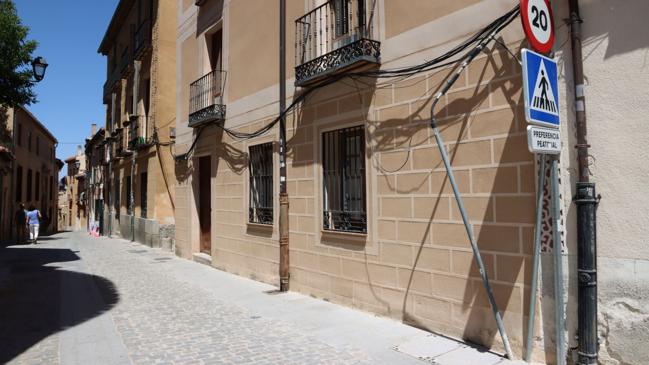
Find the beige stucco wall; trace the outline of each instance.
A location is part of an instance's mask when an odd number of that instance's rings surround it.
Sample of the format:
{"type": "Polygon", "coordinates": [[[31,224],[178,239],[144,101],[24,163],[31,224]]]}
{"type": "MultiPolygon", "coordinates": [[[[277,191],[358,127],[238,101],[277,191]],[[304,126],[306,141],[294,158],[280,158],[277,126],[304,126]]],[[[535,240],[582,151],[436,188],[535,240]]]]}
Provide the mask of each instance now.
{"type": "MultiPolygon", "coordinates": [[[[176,66],[176,52],[175,48],[177,3],[173,1],[154,1],[154,14],[152,18],[151,47],[141,59],[139,78],[139,97],[134,109],[137,114],[144,115],[145,81],[150,79],[150,105],[147,123],[146,137],[150,140],[156,130],[161,147],[151,146],[142,148],[133,156],[113,160],[112,176],[120,185],[119,202],[112,205],[119,207],[118,214],[126,216],[129,197],[126,193],[126,179],[132,175],[132,160],[134,156],[136,165],[133,186],[133,192],[135,200],[134,215],[139,218],[142,214],[141,189],[141,174],[147,171],[147,219],[157,220],[160,225],[174,225],[174,165],[170,146],[172,132],[171,128],[175,126],[175,110],[176,88],[175,70],[176,66]]],[[[116,96],[116,127],[127,127],[129,116],[126,103],[132,98],[136,73],[131,59],[131,69],[119,83],[116,96]]],[[[126,45],[132,47],[130,35],[130,24],[137,24],[137,1],[123,21],[123,25],[114,42],[121,46],[126,45]]],[[[106,129],[110,131],[109,125],[112,103],[108,100],[106,129]]],[[[120,232],[119,224],[113,224],[113,232],[120,232]]],[[[109,194],[114,195],[114,189],[112,185],[109,194]]],[[[107,58],[109,66],[112,55],[107,58]]],[[[144,135],[144,131],[140,130],[138,135],[144,135]]],[[[125,132],[125,139],[131,138],[125,132]]],[[[105,199],[105,204],[109,204],[109,199],[105,199]]]]}
{"type": "Polygon", "coordinates": [[[395,0],[384,0],[385,14],[390,16],[385,16],[385,26],[386,38],[389,38],[454,12],[481,1],[479,0],[432,1],[410,1],[405,7],[403,1],[395,0]]]}
{"type": "MultiPolygon", "coordinates": [[[[290,197],[291,289],[385,315],[455,337],[461,337],[501,349],[493,320],[475,268],[465,234],[427,124],[429,99],[451,70],[421,75],[397,84],[389,82],[369,87],[339,84],[320,91],[288,119],[289,137],[288,185],[290,197]],[[323,131],[350,125],[365,125],[372,147],[367,150],[368,235],[325,233],[321,231],[320,135],[323,131]]],[[[522,112],[516,105],[521,97],[520,71],[509,55],[498,48],[475,61],[441,105],[442,129],[479,241],[515,351],[522,354],[524,312],[529,296],[529,271],[534,205],[533,159],[526,149],[522,112]]],[[[273,283],[278,279],[277,215],[273,228],[247,224],[248,191],[247,146],[276,139],[275,131],[257,139],[243,142],[231,140],[214,127],[208,127],[202,134],[192,157],[212,156],[212,265],[229,271],[273,283]]],[[[252,132],[270,121],[276,113],[276,45],[271,41],[249,47],[256,32],[240,27],[250,27],[250,15],[226,1],[223,21],[229,72],[226,96],[228,111],[226,126],[252,132]],[[255,66],[260,61],[267,67],[255,66]]],[[[422,18],[407,32],[383,39],[383,67],[417,63],[433,57],[512,7],[512,2],[501,1],[453,11],[433,22],[422,18]],[[441,25],[457,23],[480,14],[479,21],[422,41],[421,35],[441,25]]],[[[186,126],[187,84],[202,74],[201,36],[195,34],[195,7],[179,12],[177,127],[178,131],[177,152],[184,152],[196,134],[186,126]]],[[[195,159],[176,166],[179,177],[177,208],[177,244],[178,253],[189,258],[198,250],[197,192],[195,159]]],[[[410,29],[390,18],[407,16],[395,11],[391,13],[381,7],[378,13],[397,29],[410,29]]],[[[516,44],[522,37],[519,27],[505,33],[507,43],[516,44]]],[[[545,358],[543,347],[535,357],[545,358]]],[[[293,57],[287,57],[291,70],[293,57]]],[[[390,34],[382,28],[379,34],[390,34]]],[[[276,22],[263,27],[276,27],[276,22]]]]}
{"type": "MultiPolygon", "coordinates": [[[[586,109],[591,160],[590,174],[602,199],[597,210],[597,248],[599,333],[600,337],[600,362],[606,364],[639,364],[649,362],[649,351],[644,344],[649,336],[649,283],[649,251],[646,246],[649,196],[646,182],[649,172],[646,161],[649,156],[644,137],[649,133],[647,122],[649,91],[649,70],[646,57],[649,47],[649,32],[641,15],[649,12],[649,3],[641,0],[619,1],[582,0],[580,6],[583,23],[583,45],[586,109]]],[[[563,188],[563,197],[571,197],[575,195],[574,183],[577,179],[574,116],[570,42],[563,45],[558,53],[559,62],[564,68],[563,89],[560,93],[565,102],[563,108],[566,140],[563,149],[562,165],[564,181],[571,182],[563,188]]],[[[566,212],[567,264],[568,319],[567,336],[573,346],[577,328],[576,205],[564,198],[564,208],[566,212]]],[[[567,5],[556,1],[557,45],[562,45],[568,35],[568,27],[560,27],[561,20],[568,17],[567,5]]]]}

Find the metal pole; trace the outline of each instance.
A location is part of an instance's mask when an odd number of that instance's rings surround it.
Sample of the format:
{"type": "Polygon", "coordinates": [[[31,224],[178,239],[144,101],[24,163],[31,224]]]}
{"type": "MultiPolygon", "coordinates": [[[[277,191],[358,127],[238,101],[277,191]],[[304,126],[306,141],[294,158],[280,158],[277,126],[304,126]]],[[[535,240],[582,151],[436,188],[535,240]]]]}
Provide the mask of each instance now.
{"type": "Polygon", "coordinates": [[[528,320],[525,361],[530,362],[533,348],[534,322],[536,309],[538,280],[538,273],[541,243],[542,227],[543,195],[545,180],[545,162],[546,158],[544,154],[539,154],[540,160],[538,183],[535,234],[533,257],[532,276],[530,296],[530,307],[528,316],[528,320]]]}
{"type": "Polygon", "coordinates": [[[452,169],[450,165],[446,150],[436,125],[433,128],[434,135],[438,146],[456,199],[473,252],[474,258],[479,268],[480,273],[497,325],[499,330],[508,359],[514,359],[513,355],[500,313],[499,313],[490,283],[476,242],[474,236],[473,231],[463,204],[463,200],[459,192],[452,169]]]}
{"type": "Polygon", "coordinates": [[[552,163],[551,186],[551,202],[553,234],[554,250],[554,262],[555,270],[554,277],[555,311],[556,349],[557,365],[565,365],[566,359],[565,353],[564,330],[564,311],[563,288],[562,248],[561,242],[560,219],[560,204],[558,182],[558,157],[554,157],[552,163]]]}
{"type": "Polygon", "coordinates": [[[131,209],[131,241],[135,241],[135,200],[134,196],[135,186],[135,164],[136,152],[134,151],[132,152],[131,171],[131,177],[130,175],[131,183],[131,187],[130,191],[129,202],[131,209]]]}
{"type": "Polygon", "coordinates": [[[582,34],[581,25],[583,21],[580,16],[578,0],[569,0],[569,7],[570,15],[572,60],[575,100],[575,107],[578,167],[579,177],[576,186],[577,195],[574,201],[577,205],[578,291],[578,364],[583,365],[595,364],[598,362],[597,313],[597,259],[596,236],[596,206],[600,197],[595,195],[595,184],[589,181],[587,128],[585,102],[582,50],[582,34]]]}
{"type": "Polygon", "coordinates": [[[465,210],[462,198],[459,192],[449,160],[448,156],[439,132],[435,115],[435,107],[443,95],[445,95],[458,78],[463,71],[484,48],[489,41],[494,38],[498,30],[497,28],[486,38],[475,47],[468,55],[457,70],[446,82],[442,89],[435,95],[431,108],[431,121],[430,123],[452,187],[456,201],[460,210],[464,224],[473,252],[474,258],[479,268],[480,273],[500,335],[508,358],[512,361],[514,358],[506,331],[494,297],[492,289],[476,242],[474,236],[472,228],[465,210]]]}
{"type": "Polygon", "coordinates": [[[286,133],[285,118],[284,114],[286,109],[286,11],[286,4],[285,0],[280,0],[280,13],[279,76],[279,115],[280,113],[279,128],[280,139],[279,148],[280,170],[280,191],[279,242],[280,248],[279,263],[280,291],[284,292],[289,290],[289,228],[288,224],[289,204],[289,200],[286,185],[286,133]]]}

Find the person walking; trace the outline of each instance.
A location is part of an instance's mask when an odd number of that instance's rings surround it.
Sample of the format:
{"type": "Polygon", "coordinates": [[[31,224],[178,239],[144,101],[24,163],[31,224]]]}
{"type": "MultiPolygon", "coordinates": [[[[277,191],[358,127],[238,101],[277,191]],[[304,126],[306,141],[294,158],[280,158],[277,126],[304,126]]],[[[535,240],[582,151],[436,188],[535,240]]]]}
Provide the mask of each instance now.
{"type": "Polygon", "coordinates": [[[26,239],[26,212],[24,204],[21,203],[15,213],[14,217],[14,221],[16,233],[17,244],[21,244],[25,243],[26,239]]]}
{"type": "Polygon", "coordinates": [[[39,229],[41,214],[39,210],[38,211],[32,203],[29,207],[26,218],[26,222],[29,227],[29,234],[30,240],[32,244],[36,244],[38,239],[39,229]]]}

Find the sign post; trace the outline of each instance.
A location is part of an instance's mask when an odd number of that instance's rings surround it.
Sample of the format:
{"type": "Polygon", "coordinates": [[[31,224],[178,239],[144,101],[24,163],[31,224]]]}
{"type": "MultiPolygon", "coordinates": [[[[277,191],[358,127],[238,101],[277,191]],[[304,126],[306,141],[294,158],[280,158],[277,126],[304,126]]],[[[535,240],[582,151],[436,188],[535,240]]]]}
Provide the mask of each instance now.
{"type": "MultiPolygon", "coordinates": [[[[533,270],[530,306],[528,324],[527,342],[525,360],[530,361],[531,357],[537,294],[540,248],[542,205],[546,155],[552,155],[552,172],[550,177],[551,193],[551,215],[553,231],[554,253],[554,284],[555,306],[556,348],[557,364],[565,365],[565,345],[563,333],[564,323],[563,278],[560,225],[560,205],[558,181],[558,160],[561,150],[560,122],[558,92],[558,77],[556,61],[527,49],[522,49],[524,102],[526,119],[530,124],[527,129],[529,151],[540,155],[540,162],[539,183],[537,197],[536,222],[533,263],[533,270]]],[[[521,3],[534,4],[545,2],[540,0],[528,0],[521,3]]],[[[543,14],[545,10],[537,10],[537,14],[543,14]]],[[[521,7],[522,12],[527,8],[521,7]]],[[[531,38],[530,43],[534,44],[531,38]]]]}

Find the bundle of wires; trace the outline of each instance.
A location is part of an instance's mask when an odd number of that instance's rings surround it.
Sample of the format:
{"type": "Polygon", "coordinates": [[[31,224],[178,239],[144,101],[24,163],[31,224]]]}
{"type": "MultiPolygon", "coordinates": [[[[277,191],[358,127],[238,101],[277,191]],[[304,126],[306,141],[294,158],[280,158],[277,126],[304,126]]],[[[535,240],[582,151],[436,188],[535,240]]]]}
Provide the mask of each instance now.
{"type": "MultiPolygon", "coordinates": [[[[283,118],[288,114],[309,95],[315,91],[345,78],[357,79],[362,78],[401,78],[406,79],[417,74],[452,65],[463,61],[471,52],[470,48],[482,44],[510,24],[519,14],[519,5],[510,10],[464,41],[445,53],[421,64],[399,68],[356,72],[346,72],[335,75],[309,88],[305,89],[295,97],[292,103],[288,105],[285,111],[265,126],[253,132],[240,132],[226,127],[221,123],[214,124],[234,139],[243,140],[259,137],[270,130],[283,118]]],[[[187,152],[178,156],[173,156],[177,160],[186,160],[194,148],[203,128],[201,128],[187,152]]]]}

